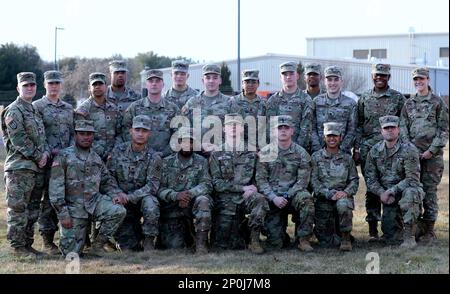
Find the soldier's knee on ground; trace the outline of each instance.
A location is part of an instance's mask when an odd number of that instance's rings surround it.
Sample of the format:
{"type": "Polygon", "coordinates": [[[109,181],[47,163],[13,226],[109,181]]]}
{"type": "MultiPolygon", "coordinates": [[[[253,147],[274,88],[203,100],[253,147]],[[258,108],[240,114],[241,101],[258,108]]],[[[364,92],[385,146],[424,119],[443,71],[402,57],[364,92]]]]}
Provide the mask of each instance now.
{"type": "Polygon", "coordinates": [[[142,199],[141,207],[141,211],[144,217],[146,217],[159,218],[160,214],[160,208],[158,200],[153,196],[147,196],[142,199]]]}

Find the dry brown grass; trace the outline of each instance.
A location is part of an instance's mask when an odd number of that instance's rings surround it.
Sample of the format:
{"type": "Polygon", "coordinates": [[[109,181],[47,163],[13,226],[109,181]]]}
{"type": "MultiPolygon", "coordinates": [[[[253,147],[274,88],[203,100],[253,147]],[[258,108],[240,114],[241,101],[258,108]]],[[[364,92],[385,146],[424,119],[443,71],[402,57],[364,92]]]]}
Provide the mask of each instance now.
{"type": "MultiPolygon", "coordinates": [[[[81,260],[80,273],[117,273],[158,274],[227,273],[239,274],[258,273],[285,273],[289,274],[308,273],[365,273],[367,263],[366,254],[370,252],[377,252],[380,257],[380,273],[449,273],[449,181],[448,158],[449,154],[447,146],[445,154],[446,167],[443,179],[438,191],[439,195],[440,214],[436,228],[438,239],[437,244],[431,247],[420,246],[413,250],[405,252],[397,247],[384,247],[367,244],[367,226],[364,220],[364,181],[361,181],[356,203],[353,234],[358,240],[353,252],[343,253],[333,249],[318,249],[312,253],[305,254],[293,249],[256,256],[244,251],[214,253],[199,257],[183,250],[159,251],[152,253],[121,254],[123,255],[112,254],[105,258],[88,258],[81,260]]],[[[3,181],[0,181],[0,265],[0,273],[64,273],[68,263],[61,258],[46,259],[35,262],[14,259],[10,256],[6,236],[6,212],[3,181]]],[[[41,239],[37,237],[35,247],[40,249],[41,239]]],[[[293,231],[292,225],[289,230],[292,235],[293,231]]]]}

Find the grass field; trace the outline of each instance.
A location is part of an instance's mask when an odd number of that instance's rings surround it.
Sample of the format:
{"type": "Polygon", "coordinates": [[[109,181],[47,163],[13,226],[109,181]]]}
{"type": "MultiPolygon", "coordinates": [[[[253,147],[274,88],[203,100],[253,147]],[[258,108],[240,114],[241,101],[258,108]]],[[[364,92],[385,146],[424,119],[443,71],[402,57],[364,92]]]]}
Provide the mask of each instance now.
{"type": "MultiPolygon", "coordinates": [[[[293,249],[267,253],[259,256],[253,255],[246,251],[230,251],[210,254],[198,257],[184,250],[175,250],[157,251],[153,253],[111,254],[105,258],[87,258],[82,260],[80,266],[80,273],[121,273],[172,274],[213,273],[218,274],[229,273],[233,274],[272,273],[294,274],[305,273],[366,273],[366,266],[370,263],[366,259],[366,255],[372,251],[379,255],[380,273],[392,273],[396,274],[411,273],[449,273],[449,160],[448,145],[445,154],[445,169],[444,176],[438,191],[440,211],[436,229],[438,240],[437,244],[430,247],[418,246],[415,250],[405,251],[397,247],[382,247],[378,245],[370,245],[366,242],[368,238],[367,227],[365,222],[364,195],[365,187],[362,179],[360,183],[360,188],[356,197],[356,207],[354,217],[354,227],[353,234],[357,240],[353,251],[348,253],[342,253],[335,249],[317,249],[311,253],[303,253],[293,249]]],[[[8,244],[6,240],[6,210],[4,196],[4,182],[0,180],[0,273],[64,273],[68,264],[62,257],[47,258],[34,262],[12,258],[9,254],[8,244]]],[[[36,249],[41,249],[41,241],[38,235],[35,244],[36,249]]],[[[288,229],[292,237],[293,231],[292,224],[288,229]]],[[[3,160],[0,167],[3,168],[3,160]]]]}

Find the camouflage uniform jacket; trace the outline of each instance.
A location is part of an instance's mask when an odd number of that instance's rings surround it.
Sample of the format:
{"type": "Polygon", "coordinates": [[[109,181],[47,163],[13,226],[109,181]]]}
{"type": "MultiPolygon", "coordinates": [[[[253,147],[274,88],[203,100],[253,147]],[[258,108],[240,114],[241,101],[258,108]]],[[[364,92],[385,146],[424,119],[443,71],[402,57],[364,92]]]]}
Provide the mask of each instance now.
{"type": "Polygon", "coordinates": [[[420,167],[419,154],[417,148],[409,142],[404,142],[400,139],[392,150],[387,149],[384,141],[379,142],[373,146],[368,155],[366,161],[366,179],[367,190],[379,196],[387,190],[391,191],[395,194],[400,193],[409,187],[422,187],[420,180],[420,167]]]}
{"type": "Polygon", "coordinates": [[[293,138],[294,142],[300,145],[305,149],[309,149],[310,143],[310,136],[312,129],[312,99],[300,89],[298,89],[291,98],[287,98],[283,91],[280,91],[271,96],[266,103],[266,112],[267,116],[289,115],[292,117],[295,131],[293,138]]]}
{"type": "Polygon", "coordinates": [[[44,125],[47,143],[50,151],[54,149],[62,150],[73,144],[74,140],[74,111],[72,106],[69,103],[63,102],[60,98],[57,103],[53,103],[50,99],[45,96],[34,102],[33,105],[41,117],[44,125]]]}
{"type": "Polygon", "coordinates": [[[256,96],[256,98],[250,100],[241,93],[241,94],[230,98],[230,107],[231,111],[235,112],[240,114],[244,120],[248,116],[252,116],[256,118],[259,116],[266,116],[266,104],[264,100],[260,96],[256,96]]]}
{"type": "Polygon", "coordinates": [[[242,196],[244,192],[242,187],[254,184],[254,180],[257,156],[257,152],[245,151],[216,151],[218,152],[213,152],[210,158],[210,169],[213,185],[218,197],[232,197],[234,203],[240,204],[245,200],[242,196]]]}
{"type": "Polygon", "coordinates": [[[353,146],[356,134],[357,124],[357,105],[354,100],[342,94],[337,99],[330,99],[327,94],[323,94],[316,97],[313,102],[313,120],[312,143],[313,150],[317,151],[321,149],[325,146],[323,128],[323,124],[327,122],[337,122],[343,124],[342,136],[343,140],[339,149],[349,152],[353,146]]]}
{"type": "Polygon", "coordinates": [[[138,152],[134,152],[132,149],[132,142],[126,142],[118,145],[113,149],[112,156],[108,159],[107,168],[120,189],[129,196],[131,202],[135,204],[143,198],[149,195],[157,196],[157,193],[160,185],[161,169],[162,159],[148,146],[144,151],[138,152]]]}
{"type": "Polygon", "coordinates": [[[6,149],[6,158],[4,167],[4,171],[11,171],[15,170],[26,169],[38,172],[44,172],[37,165],[44,153],[50,154],[45,138],[45,133],[44,124],[32,104],[17,96],[17,99],[5,108],[1,114],[1,124],[3,135],[3,139],[6,149]]]}
{"type": "Polygon", "coordinates": [[[405,102],[405,98],[401,93],[390,88],[388,88],[386,92],[381,93],[377,93],[372,89],[363,93],[358,101],[358,127],[355,142],[355,148],[358,150],[362,143],[371,146],[383,140],[380,130],[379,118],[388,115],[399,116],[402,108],[405,102]]]}
{"type": "MultiPolygon", "coordinates": [[[[290,147],[286,150],[278,149],[278,155],[275,161],[267,162],[257,161],[256,176],[256,181],[259,192],[265,195],[269,202],[272,202],[275,197],[282,197],[286,195],[287,197],[292,198],[297,194],[295,193],[306,191],[310,181],[311,171],[311,158],[304,148],[299,145],[292,143],[290,147]]],[[[267,145],[259,152],[264,153],[270,150],[270,145],[267,145]]]]}
{"type": "Polygon", "coordinates": [[[427,97],[422,98],[417,95],[413,96],[406,101],[401,113],[400,125],[402,138],[410,140],[422,153],[428,150],[434,154],[442,154],[445,146],[449,138],[449,119],[448,108],[445,103],[440,97],[430,93],[427,97]]]}
{"type": "Polygon", "coordinates": [[[157,152],[162,152],[164,157],[172,153],[172,151],[169,144],[172,133],[170,125],[172,119],[179,114],[179,107],[163,98],[157,104],[150,102],[149,98],[145,97],[131,104],[125,112],[123,120],[123,135],[124,141],[131,141],[129,130],[132,126],[133,118],[139,115],[147,115],[151,120],[151,131],[152,133],[149,140],[149,146],[157,152]]]}
{"type": "Polygon", "coordinates": [[[186,103],[190,98],[198,95],[198,91],[188,86],[186,90],[182,92],[177,91],[172,88],[166,91],[164,95],[164,98],[169,101],[178,106],[180,110],[186,103]]]}
{"type": "Polygon", "coordinates": [[[76,146],[72,146],[60,152],[53,161],[49,186],[49,194],[50,200],[57,213],[60,220],[70,217],[79,218],[88,218],[89,214],[93,214],[100,194],[105,194],[111,196],[115,193],[120,192],[113,181],[104,163],[97,153],[92,150],[86,151],[80,149],[76,146]]]}
{"type": "Polygon", "coordinates": [[[107,100],[104,105],[98,105],[94,99],[91,97],[84,102],[75,110],[75,120],[81,119],[92,120],[94,123],[94,127],[96,131],[94,135],[94,142],[92,147],[97,154],[106,162],[107,157],[109,156],[116,143],[121,142],[121,137],[120,137],[122,130],[121,125],[122,121],[122,117],[115,104],[107,100]]]}
{"type": "Polygon", "coordinates": [[[324,197],[330,200],[337,191],[343,191],[347,193],[350,198],[357,193],[359,182],[359,176],[354,161],[350,155],[341,151],[336,154],[331,154],[324,148],[312,154],[312,168],[311,183],[316,197],[324,197]]]}
{"type": "Polygon", "coordinates": [[[325,91],[321,88],[319,94],[316,95],[315,94],[313,98],[310,93],[309,93],[307,89],[303,90],[303,94],[304,93],[310,97],[312,101],[315,97],[316,97],[322,94],[324,94],[327,92],[325,91]]]}
{"type": "Polygon", "coordinates": [[[107,89],[107,93],[106,95],[107,99],[117,105],[117,106],[119,110],[122,115],[131,103],[140,99],[141,99],[141,95],[137,93],[132,89],[128,87],[125,87],[125,91],[120,93],[114,92],[111,85],[109,85],[107,89]]]}

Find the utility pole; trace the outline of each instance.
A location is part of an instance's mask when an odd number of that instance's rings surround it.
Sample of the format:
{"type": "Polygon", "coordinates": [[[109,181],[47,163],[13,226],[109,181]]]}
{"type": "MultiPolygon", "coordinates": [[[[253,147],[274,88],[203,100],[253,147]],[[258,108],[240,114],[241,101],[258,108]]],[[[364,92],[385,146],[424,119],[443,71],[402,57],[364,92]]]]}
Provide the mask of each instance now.
{"type": "Polygon", "coordinates": [[[55,70],[59,70],[59,66],[57,60],[57,38],[58,30],[64,30],[64,28],[56,27],[55,28],[55,42],[54,46],[55,44],[54,61],[54,68],[55,70]]]}
{"type": "Polygon", "coordinates": [[[241,67],[240,48],[240,0],[238,0],[238,43],[237,62],[237,73],[238,89],[242,88],[241,87],[241,67]]]}

